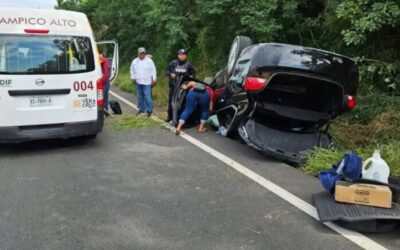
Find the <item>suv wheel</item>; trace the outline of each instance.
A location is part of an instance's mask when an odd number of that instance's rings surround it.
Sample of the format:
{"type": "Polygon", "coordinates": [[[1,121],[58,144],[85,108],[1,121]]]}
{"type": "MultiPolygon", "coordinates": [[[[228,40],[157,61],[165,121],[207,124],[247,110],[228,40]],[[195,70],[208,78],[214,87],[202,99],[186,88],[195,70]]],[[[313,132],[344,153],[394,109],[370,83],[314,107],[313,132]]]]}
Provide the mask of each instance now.
{"type": "Polygon", "coordinates": [[[254,44],[251,38],[244,36],[236,36],[231,46],[231,47],[228,60],[227,70],[228,76],[231,76],[233,72],[236,63],[239,57],[241,52],[247,47],[248,47],[254,44]]]}

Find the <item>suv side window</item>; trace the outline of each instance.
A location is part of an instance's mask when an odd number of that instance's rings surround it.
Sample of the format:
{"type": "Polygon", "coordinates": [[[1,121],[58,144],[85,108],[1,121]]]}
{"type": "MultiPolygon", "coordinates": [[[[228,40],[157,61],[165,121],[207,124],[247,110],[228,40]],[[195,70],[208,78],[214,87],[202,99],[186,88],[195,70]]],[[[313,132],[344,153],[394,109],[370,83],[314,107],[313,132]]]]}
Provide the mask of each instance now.
{"type": "Polygon", "coordinates": [[[224,71],[220,71],[216,74],[215,79],[215,87],[216,89],[223,88],[226,86],[226,80],[227,76],[226,75],[226,71],[222,70],[224,71]]]}
{"type": "Polygon", "coordinates": [[[250,59],[246,59],[244,60],[238,61],[236,65],[233,73],[231,79],[230,77],[229,83],[234,91],[237,92],[241,90],[243,86],[244,81],[248,74],[249,69],[251,62],[251,60],[250,59]]]}

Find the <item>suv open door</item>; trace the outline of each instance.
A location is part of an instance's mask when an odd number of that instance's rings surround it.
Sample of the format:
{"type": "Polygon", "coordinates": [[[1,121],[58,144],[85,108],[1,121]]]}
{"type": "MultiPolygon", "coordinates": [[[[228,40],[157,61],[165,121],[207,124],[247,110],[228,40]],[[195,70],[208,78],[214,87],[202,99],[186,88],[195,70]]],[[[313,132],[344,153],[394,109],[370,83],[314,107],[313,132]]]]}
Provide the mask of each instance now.
{"type": "Polygon", "coordinates": [[[97,42],[97,47],[103,51],[103,55],[109,60],[110,70],[110,84],[114,84],[113,83],[116,79],[118,74],[119,58],[119,54],[118,45],[117,41],[111,40],[113,41],[103,41],[97,42]]]}

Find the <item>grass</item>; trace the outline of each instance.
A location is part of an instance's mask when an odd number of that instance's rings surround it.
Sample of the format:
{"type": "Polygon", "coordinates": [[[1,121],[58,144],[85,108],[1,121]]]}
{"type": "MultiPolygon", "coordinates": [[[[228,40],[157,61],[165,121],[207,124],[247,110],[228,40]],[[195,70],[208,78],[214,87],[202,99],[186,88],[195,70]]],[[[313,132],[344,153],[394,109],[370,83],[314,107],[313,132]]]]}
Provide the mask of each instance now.
{"type": "Polygon", "coordinates": [[[141,129],[159,127],[161,126],[161,123],[152,119],[144,117],[137,117],[132,115],[129,115],[125,116],[116,116],[112,118],[108,118],[107,124],[107,128],[108,128],[114,131],[127,131],[137,129],[141,129]]]}
{"type": "Polygon", "coordinates": [[[348,150],[358,153],[364,159],[371,157],[374,149],[380,149],[382,157],[390,166],[392,176],[400,176],[400,109],[398,105],[400,97],[377,94],[359,98],[360,104],[355,111],[343,116],[332,125],[331,133],[335,140],[337,149],[333,150],[327,149],[317,148],[315,154],[309,157],[306,163],[302,168],[305,171],[314,175],[325,169],[331,168],[332,164],[338,162],[348,150]]]}
{"type": "Polygon", "coordinates": [[[377,116],[384,113],[392,111],[400,111],[400,98],[383,93],[379,91],[373,89],[366,91],[370,94],[364,94],[359,100],[359,102],[354,110],[349,114],[344,116],[343,119],[346,122],[352,124],[352,123],[359,124],[367,124],[373,120],[377,116]]]}
{"type": "Polygon", "coordinates": [[[119,70],[118,75],[116,82],[116,85],[120,87],[120,89],[126,92],[133,93],[135,92],[135,89],[130,78],[129,66],[127,65],[122,65],[119,70]]]}
{"type": "MultiPolygon", "coordinates": [[[[316,152],[309,158],[305,166],[302,168],[304,171],[313,175],[317,175],[320,171],[331,168],[333,164],[338,162],[343,157],[345,153],[349,151],[349,150],[343,147],[338,149],[333,150],[329,149],[317,148],[316,152]]],[[[387,162],[390,167],[392,176],[400,176],[400,164],[399,160],[400,152],[400,143],[398,140],[397,142],[385,144],[386,145],[378,145],[375,147],[360,147],[354,150],[357,154],[365,160],[372,156],[374,149],[380,149],[383,159],[387,162]]]]}

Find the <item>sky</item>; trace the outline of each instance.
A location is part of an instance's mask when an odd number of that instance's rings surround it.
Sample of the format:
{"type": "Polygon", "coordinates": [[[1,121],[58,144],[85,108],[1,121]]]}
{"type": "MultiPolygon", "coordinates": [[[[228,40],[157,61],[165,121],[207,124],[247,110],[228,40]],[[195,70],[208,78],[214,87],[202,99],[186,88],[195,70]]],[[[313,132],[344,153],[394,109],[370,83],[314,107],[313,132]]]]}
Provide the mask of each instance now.
{"type": "Polygon", "coordinates": [[[33,8],[50,9],[54,8],[57,2],[56,0],[0,0],[0,7],[10,7],[29,8],[33,8]]]}

